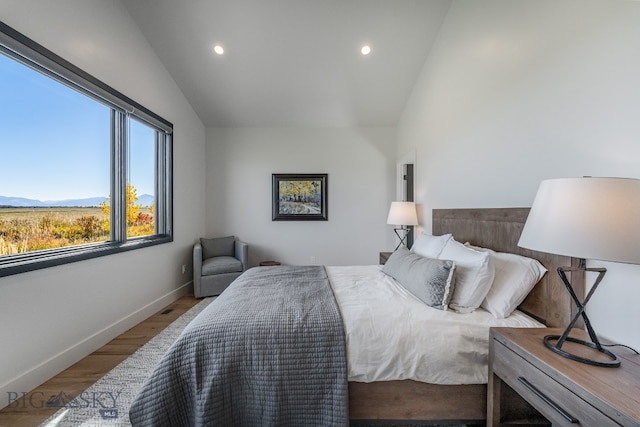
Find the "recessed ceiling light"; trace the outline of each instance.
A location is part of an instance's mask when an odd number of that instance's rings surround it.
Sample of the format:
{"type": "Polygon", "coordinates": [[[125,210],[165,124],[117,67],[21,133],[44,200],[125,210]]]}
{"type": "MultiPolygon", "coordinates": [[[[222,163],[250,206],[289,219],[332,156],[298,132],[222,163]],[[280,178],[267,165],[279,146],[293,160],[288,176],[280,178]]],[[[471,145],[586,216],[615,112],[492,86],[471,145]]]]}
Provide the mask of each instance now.
{"type": "Polygon", "coordinates": [[[217,44],[213,47],[214,52],[219,55],[222,55],[224,53],[224,49],[221,45],[217,44]]]}
{"type": "Polygon", "coordinates": [[[371,51],[371,47],[368,45],[363,45],[361,49],[361,53],[364,55],[368,55],[371,51]]]}

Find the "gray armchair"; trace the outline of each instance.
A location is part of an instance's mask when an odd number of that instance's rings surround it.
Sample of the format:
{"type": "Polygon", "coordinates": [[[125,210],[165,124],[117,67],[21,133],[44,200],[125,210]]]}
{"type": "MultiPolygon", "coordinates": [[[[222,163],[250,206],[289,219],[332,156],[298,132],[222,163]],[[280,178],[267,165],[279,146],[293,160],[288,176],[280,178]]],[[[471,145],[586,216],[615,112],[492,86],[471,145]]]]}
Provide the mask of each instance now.
{"type": "Polygon", "coordinates": [[[194,295],[198,298],[220,294],[234,280],[247,270],[248,264],[248,245],[243,242],[236,240],[234,236],[209,239],[201,238],[199,243],[194,244],[193,253],[194,295]]]}

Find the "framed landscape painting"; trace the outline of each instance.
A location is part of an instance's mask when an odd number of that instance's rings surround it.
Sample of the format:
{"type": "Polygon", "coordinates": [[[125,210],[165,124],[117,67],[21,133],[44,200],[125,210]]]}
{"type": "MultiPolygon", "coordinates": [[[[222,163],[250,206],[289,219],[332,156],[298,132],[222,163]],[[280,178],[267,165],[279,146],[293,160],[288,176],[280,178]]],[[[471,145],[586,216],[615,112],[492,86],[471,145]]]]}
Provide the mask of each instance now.
{"type": "Polygon", "coordinates": [[[314,220],[327,221],[327,184],[328,174],[272,174],[272,221],[287,220],[314,220]]]}

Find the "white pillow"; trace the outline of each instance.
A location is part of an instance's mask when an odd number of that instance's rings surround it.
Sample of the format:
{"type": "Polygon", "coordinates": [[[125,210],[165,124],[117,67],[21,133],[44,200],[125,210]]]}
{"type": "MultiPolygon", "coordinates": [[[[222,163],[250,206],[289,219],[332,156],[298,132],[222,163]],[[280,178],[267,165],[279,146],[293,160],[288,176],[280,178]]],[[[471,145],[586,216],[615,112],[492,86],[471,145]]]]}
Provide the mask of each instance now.
{"type": "Polygon", "coordinates": [[[456,272],[454,292],[449,304],[452,309],[460,313],[470,313],[479,307],[488,293],[493,282],[495,271],[493,261],[489,253],[484,251],[479,251],[466,246],[450,238],[438,258],[444,260],[451,260],[455,262],[456,266],[456,272]]]}
{"type": "Polygon", "coordinates": [[[434,259],[437,259],[448,241],[452,239],[452,234],[447,234],[439,236],[434,236],[424,232],[421,232],[412,246],[411,251],[421,256],[434,259]]]}
{"type": "Polygon", "coordinates": [[[487,251],[493,260],[495,268],[495,275],[493,284],[481,305],[486,310],[490,312],[495,318],[500,319],[508,317],[522,302],[548,270],[537,260],[515,254],[498,252],[484,248],[480,250],[487,251]]]}

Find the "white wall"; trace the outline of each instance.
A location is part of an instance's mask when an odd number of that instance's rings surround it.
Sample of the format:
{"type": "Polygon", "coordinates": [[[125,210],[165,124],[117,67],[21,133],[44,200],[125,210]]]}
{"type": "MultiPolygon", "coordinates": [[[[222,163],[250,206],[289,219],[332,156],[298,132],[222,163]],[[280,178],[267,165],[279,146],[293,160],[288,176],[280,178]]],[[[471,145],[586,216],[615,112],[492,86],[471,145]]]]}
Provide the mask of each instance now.
{"type": "Polygon", "coordinates": [[[250,244],[249,252],[251,266],[263,260],[276,260],[289,264],[312,264],[311,257],[315,257],[315,263],[326,265],[369,264],[378,263],[378,252],[393,249],[393,229],[385,224],[388,207],[395,194],[395,130],[390,128],[298,129],[251,128],[219,129],[207,129],[207,236],[235,235],[250,244]],[[328,173],[328,221],[271,221],[271,179],[273,173],[328,173]]]}
{"type": "MultiPolygon", "coordinates": [[[[640,178],[640,14],[640,2],[621,0],[454,0],[398,126],[398,155],[415,150],[417,154],[417,201],[421,204],[425,229],[430,230],[431,208],[530,206],[540,181],[549,178],[591,175],[640,178]]],[[[610,271],[587,308],[595,328],[601,335],[640,348],[640,312],[636,309],[640,300],[640,266],[606,264],[610,271]]],[[[589,265],[599,266],[604,264],[593,260],[589,265]]]]}
{"type": "Polygon", "coordinates": [[[174,243],[166,244],[8,277],[0,278],[0,407],[4,406],[9,392],[28,391],[50,377],[166,305],[189,289],[192,242],[205,231],[205,160],[205,128],[120,3],[116,1],[90,0],[67,0],[62,2],[22,0],[0,2],[1,20],[66,59],[168,120],[174,124],[174,243]],[[181,275],[181,264],[187,264],[187,274],[181,275]]]}

